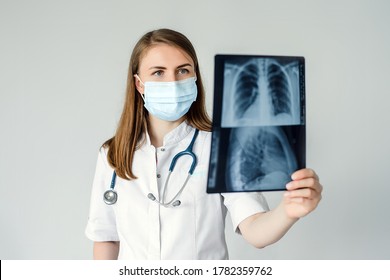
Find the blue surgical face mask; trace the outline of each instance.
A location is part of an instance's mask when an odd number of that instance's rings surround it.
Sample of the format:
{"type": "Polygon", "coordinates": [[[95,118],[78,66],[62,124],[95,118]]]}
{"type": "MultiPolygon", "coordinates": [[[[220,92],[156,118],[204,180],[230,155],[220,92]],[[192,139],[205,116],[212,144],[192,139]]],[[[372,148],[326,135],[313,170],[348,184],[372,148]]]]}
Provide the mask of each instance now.
{"type": "Polygon", "coordinates": [[[136,76],[144,86],[144,105],[150,114],[160,119],[168,121],[176,121],[186,114],[189,110],[193,102],[196,100],[197,94],[196,78],[192,77],[184,80],[169,82],[158,82],[150,81],[143,83],[137,74],[136,76]]]}

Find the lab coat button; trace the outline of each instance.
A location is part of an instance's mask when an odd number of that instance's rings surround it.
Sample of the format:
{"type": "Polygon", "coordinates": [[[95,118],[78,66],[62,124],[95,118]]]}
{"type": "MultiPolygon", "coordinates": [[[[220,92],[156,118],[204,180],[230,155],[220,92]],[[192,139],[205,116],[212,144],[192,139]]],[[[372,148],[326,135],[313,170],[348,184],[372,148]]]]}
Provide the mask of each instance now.
{"type": "Polygon", "coordinates": [[[157,178],[160,178],[162,176],[159,174],[157,174],[157,178]]]}
{"type": "Polygon", "coordinates": [[[165,148],[163,148],[159,149],[163,152],[165,151],[165,148]]]}

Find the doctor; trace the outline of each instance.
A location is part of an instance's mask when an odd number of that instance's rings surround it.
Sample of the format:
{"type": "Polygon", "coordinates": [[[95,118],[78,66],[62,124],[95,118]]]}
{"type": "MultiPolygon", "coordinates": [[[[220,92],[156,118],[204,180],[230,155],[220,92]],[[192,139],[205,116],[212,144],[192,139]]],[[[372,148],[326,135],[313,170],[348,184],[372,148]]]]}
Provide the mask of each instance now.
{"type": "Polygon", "coordinates": [[[298,219],[308,214],[316,208],[321,198],[322,187],[315,172],[310,169],[303,169],[294,173],[281,202],[275,209],[269,210],[262,193],[207,194],[206,189],[211,140],[211,122],[205,110],[205,96],[196,53],[190,41],[182,34],[167,28],[146,33],[135,46],[130,60],[125,103],[115,136],[104,143],[99,152],[92,190],[89,217],[85,233],[94,243],[93,259],[227,259],[228,255],[224,232],[226,214],[229,210],[235,231],[256,247],[261,248],[278,241],[298,219]],[[177,154],[188,149],[197,156],[195,164],[192,156],[187,154],[178,158],[172,171],[172,161],[177,154]],[[111,184],[112,193],[104,195],[111,184]],[[188,174],[194,164],[192,175],[188,174]],[[107,195],[105,204],[102,197],[107,195]]]}

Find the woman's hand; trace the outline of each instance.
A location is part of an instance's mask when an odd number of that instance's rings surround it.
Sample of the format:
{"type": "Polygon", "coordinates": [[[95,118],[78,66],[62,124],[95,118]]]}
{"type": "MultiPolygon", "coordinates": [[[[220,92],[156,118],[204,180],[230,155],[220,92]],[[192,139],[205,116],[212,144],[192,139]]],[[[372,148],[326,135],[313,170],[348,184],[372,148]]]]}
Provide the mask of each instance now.
{"type": "Polygon", "coordinates": [[[305,216],[314,210],[320,202],[322,190],[323,188],[319,181],[317,174],[311,169],[302,169],[297,171],[292,174],[292,181],[286,185],[287,190],[284,194],[283,202],[286,213],[289,218],[297,219],[305,216]]]}

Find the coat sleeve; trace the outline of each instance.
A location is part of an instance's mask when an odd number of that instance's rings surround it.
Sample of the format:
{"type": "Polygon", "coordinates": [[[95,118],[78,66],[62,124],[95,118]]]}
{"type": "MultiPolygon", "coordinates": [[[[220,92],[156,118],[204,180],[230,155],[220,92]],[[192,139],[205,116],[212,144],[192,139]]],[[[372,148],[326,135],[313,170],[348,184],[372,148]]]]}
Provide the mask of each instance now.
{"type": "Polygon", "coordinates": [[[103,193],[109,188],[113,169],[109,166],[105,149],[101,148],[99,151],[93,183],[92,188],[88,221],[85,231],[85,235],[92,241],[119,241],[119,237],[117,232],[114,206],[105,204],[103,200],[103,193]]]}
{"type": "Polygon", "coordinates": [[[257,213],[269,211],[269,207],[267,202],[265,198],[261,192],[244,192],[240,193],[223,193],[224,203],[228,210],[230,214],[233,226],[234,232],[241,234],[238,227],[240,223],[248,217],[257,213]]]}

